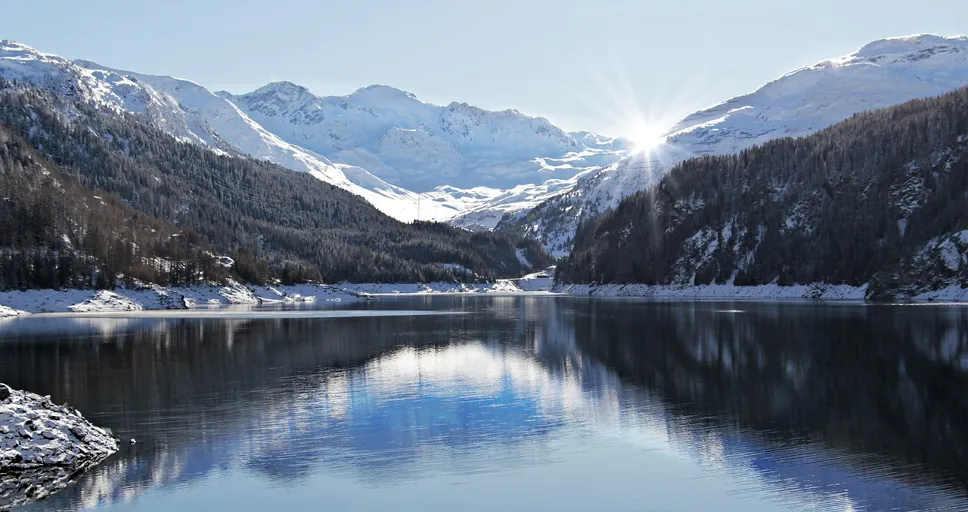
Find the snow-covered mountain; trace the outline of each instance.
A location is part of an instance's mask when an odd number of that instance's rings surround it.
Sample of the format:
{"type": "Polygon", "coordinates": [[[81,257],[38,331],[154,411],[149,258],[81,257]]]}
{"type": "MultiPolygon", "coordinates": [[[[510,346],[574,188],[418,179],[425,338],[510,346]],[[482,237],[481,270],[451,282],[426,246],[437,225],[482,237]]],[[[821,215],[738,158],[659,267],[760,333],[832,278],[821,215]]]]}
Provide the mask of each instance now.
{"type": "MultiPolygon", "coordinates": [[[[394,186],[359,168],[334,163],[320,155],[285,141],[256,123],[231,102],[188,80],[116,70],[83,60],[72,61],[58,56],[41,52],[20,43],[0,40],[0,76],[10,80],[21,81],[111,109],[142,114],[157,127],[183,141],[208,147],[214,151],[230,154],[248,155],[273,162],[293,170],[310,173],[321,180],[343,188],[363,197],[385,213],[407,220],[415,217],[418,194],[394,186]]],[[[454,214],[443,207],[444,212],[433,212],[439,215],[454,214]]]]}
{"type": "Polygon", "coordinates": [[[968,38],[917,35],[876,41],[845,57],[823,61],[791,72],[749,94],[735,98],[688,116],[672,128],[665,143],[647,153],[632,155],[619,163],[588,172],[576,178],[574,186],[536,209],[505,220],[502,226],[527,232],[540,239],[553,252],[561,256],[569,251],[576,227],[581,220],[616,206],[621,199],[652,184],[675,164],[694,155],[730,154],[775,138],[804,136],[844,120],[857,113],[902,103],[911,99],[935,96],[968,84],[968,38]]]}
{"type": "MultiPolygon", "coordinates": [[[[0,77],[24,82],[116,110],[141,114],[159,128],[182,140],[222,152],[264,159],[296,171],[305,172],[365,198],[382,211],[403,221],[419,219],[446,220],[506,195],[506,189],[551,186],[541,184],[550,179],[557,183],[590,169],[619,160],[630,144],[624,139],[612,139],[585,132],[567,134],[543,118],[536,118],[513,111],[491,112],[457,102],[443,107],[419,101],[411,94],[385,86],[369,86],[344,97],[317,97],[303,87],[287,82],[276,82],[239,97],[223,92],[215,93],[189,80],[118,70],[83,60],[72,61],[13,41],[0,41],[0,77]]],[[[507,206],[504,199],[485,224],[492,228],[507,206]]],[[[532,206],[524,195],[520,209],[532,206]]]]}
{"type": "Polygon", "coordinates": [[[285,140],[325,156],[335,162],[362,167],[391,183],[414,191],[425,192],[445,184],[462,189],[485,187],[503,190],[526,184],[536,184],[551,179],[569,179],[584,170],[616,161],[628,148],[625,139],[607,139],[587,133],[568,134],[541,117],[532,117],[513,110],[495,112],[456,102],[443,107],[423,102],[411,94],[388,86],[376,85],[362,88],[347,96],[317,97],[305,88],[289,82],[275,82],[243,95],[219,94],[235,103],[249,116],[285,140]]]}

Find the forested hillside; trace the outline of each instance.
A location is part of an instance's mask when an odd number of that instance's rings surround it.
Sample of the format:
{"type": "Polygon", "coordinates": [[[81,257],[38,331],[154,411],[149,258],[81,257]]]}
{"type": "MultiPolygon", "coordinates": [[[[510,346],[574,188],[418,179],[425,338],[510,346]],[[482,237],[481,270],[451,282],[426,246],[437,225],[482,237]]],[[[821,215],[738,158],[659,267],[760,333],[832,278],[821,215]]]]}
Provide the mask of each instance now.
{"type": "Polygon", "coordinates": [[[15,132],[0,125],[0,272],[0,290],[29,287],[58,288],[92,287],[105,288],[113,286],[118,276],[161,284],[180,285],[196,283],[199,279],[218,282],[229,275],[229,269],[213,255],[204,240],[194,231],[181,232],[170,225],[139,212],[124,204],[115,196],[87,189],[46,160],[15,132]]]}
{"type": "MultiPolygon", "coordinates": [[[[178,140],[144,123],[141,117],[79,104],[64,96],[0,80],[0,124],[38,151],[38,155],[64,169],[84,187],[117,195],[131,214],[137,211],[169,224],[181,232],[197,232],[200,245],[207,240],[217,252],[234,257],[236,277],[255,283],[277,278],[290,282],[309,280],[340,281],[425,281],[515,276],[551,263],[550,257],[533,242],[496,234],[472,233],[435,223],[404,224],[387,217],[356,196],[301,173],[295,173],[266,162],[222,155],[178,140]],[[526,265],[518,254],[529,254],[526,265]]],[[[18,228],[29,238],[4,238],[2,250],[11,255],[34,246],[57,252],[61,231],[71,226],[82,240],[89,232],[74,217],[82,207],[81,187],[67,187],[64,193],[79,195],[63,201],[72,206],[40,212],[50,218],[44,235],[34,231],[34,223],[18,228]]],[[[26,171],[10,172],[4,162],[4,175],[14,188],[26,171]]],[[[78,286],[89,282],[79,277],[57,285],[78,286]]],[[[43,211],[34,204],[25,203],[23,214],[43,211]]],[[[18,282],[17,286],[42,286],[43,282],[18,282]]]]}
{"type": "Polygon", "coordinates": [[[915,101],[883,110],[865,113],[806,138],[776,140],[734,155],[697,158],[680,164],[655,186],[627,198],[616,209],[584,223],[576,235],[575,250],[559,269],[559,279],[566,282],[692,285],[712,283],[759,284],[823,283],[861,285],[869,282],[868,297],[884,298],[955,285],[968,285],[968,88],[936,98],[915,101]]]}

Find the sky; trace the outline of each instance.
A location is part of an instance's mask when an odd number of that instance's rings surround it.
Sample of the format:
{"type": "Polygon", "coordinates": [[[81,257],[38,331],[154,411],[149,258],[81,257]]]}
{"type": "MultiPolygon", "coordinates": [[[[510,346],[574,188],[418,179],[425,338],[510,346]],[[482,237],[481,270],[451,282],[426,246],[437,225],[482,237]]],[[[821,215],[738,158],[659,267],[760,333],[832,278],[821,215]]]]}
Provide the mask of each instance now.
{"type": "Polygon", "coordinates": [[[376,82],[413,92],[421,100],[442,104],[458,101],[489,109],[513,109],[545,117],[565,129],[621,135],[643,121],[655,126],[670,126],[689,113],[751,91],[792,69],[851,53],[871,40],[918,33],[957,35],[968,32],[968,0],[823,0],[801,1],[773,0],[465,0],[316,0],[168,0],[153,2],[106,0],[34,0],[5,3],[0,21],[0,39],[11,39],[64,57],[88,59],[110,67],[191,79],[213,90],[245,93],[271,81],[288,80],[305,86],[318,95],[343,95],[376,82]]]}

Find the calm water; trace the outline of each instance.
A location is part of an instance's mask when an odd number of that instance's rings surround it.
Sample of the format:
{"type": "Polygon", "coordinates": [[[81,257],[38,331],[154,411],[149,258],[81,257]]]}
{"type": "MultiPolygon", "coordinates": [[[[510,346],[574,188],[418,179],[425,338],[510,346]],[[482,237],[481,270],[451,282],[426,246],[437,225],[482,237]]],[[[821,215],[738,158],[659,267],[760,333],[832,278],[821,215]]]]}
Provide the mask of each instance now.
{"type": "Polygon", "coordinates": [[[33,318],[0,323],[0,381],[74,404],[89,418],[126,439],[138,439],[66,490],[27,510],[366,510],[797,511],[968,510],[968,309],[942,306],[904,307],[817,304],[671,303],[544,297],[436,297],[386,300],[346,306],[338,314],[300,310],[276,319],[266,314],[220,318],[33,318]]]}

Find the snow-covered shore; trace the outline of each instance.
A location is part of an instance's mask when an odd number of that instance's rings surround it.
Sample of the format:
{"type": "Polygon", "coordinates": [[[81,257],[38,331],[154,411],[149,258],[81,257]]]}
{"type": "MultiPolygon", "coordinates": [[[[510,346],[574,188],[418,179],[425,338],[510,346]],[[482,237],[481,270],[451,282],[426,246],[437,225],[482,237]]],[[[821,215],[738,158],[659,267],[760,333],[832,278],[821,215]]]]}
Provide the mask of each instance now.
{"type": "MultiPolygon", "coordinates": [[[[750,286],[738,286],[730,284],[719,284],[691,286],[649,285],[640,284],[574,285],[554,285],[551,291],[562,294],[598,297],[647,297],[664,299],[713,300],[776,300],[809,299],[852,301],[865,301],[868,285],[856,286],[815,283],[814,284],[783,286],[773,284],[750,286]]],[[[943,289],[922,293],[908,299],[913,302],[968,302],[968,289],[957,286],[952,286],[943,289]]]]}
{"type": "Polygon", "coordinates": [[[150,286],[138,288],[120,288],[112,290],[54,290],[48,289],[0,292],[0,318],[39,313],[89,313],[181,309],[231,305],[249,305],[283,303],[302,303],[363,300],[381,296],[468,293],[523,293],[522,289],[509,280],[499,280],[493,283],[479,284],[445,283],[403,283],[397,284],[375,283],[326,285],[314,284],[283,286],[247,286],[231,280],[226,286],[207,285],[188,287],[172,287],[150,286]]]}

